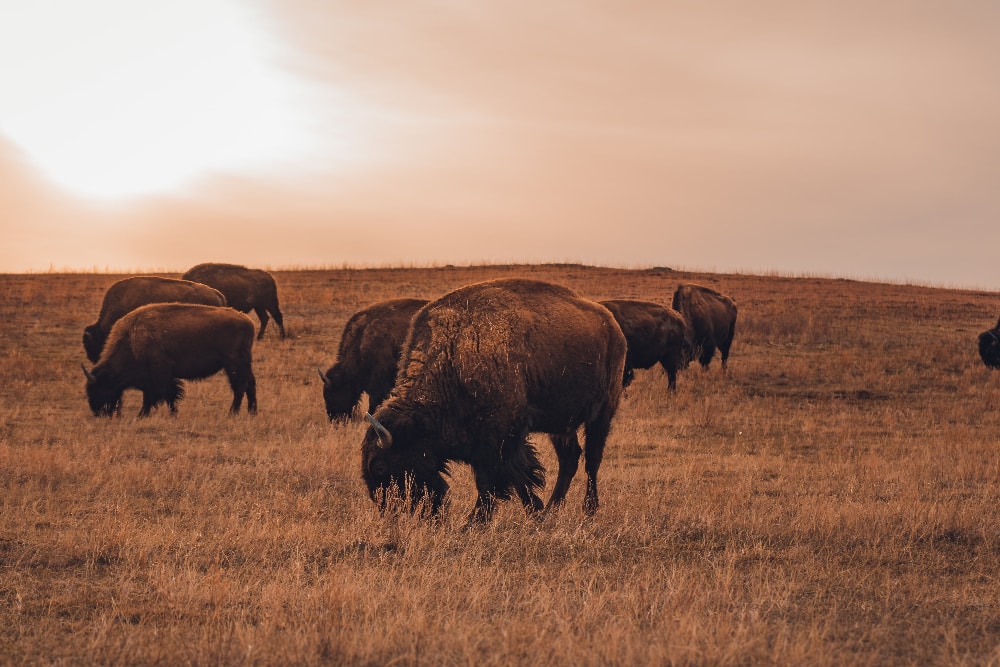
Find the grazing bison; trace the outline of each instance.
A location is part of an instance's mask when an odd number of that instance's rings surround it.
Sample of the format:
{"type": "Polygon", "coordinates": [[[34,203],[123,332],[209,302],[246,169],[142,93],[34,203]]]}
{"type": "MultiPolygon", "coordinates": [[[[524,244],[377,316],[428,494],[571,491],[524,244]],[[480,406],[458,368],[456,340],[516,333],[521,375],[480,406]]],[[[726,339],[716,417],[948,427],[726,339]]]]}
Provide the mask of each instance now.
{"type": "Polygon", "coordinates": [[[248,313],[253,309],[260,321],[260,328],[257,336],[258,340],[262,339],[269,320],[268,312],[272,316],[279,329],[281,339],[286,337],[282,314],[279,307],[276,284],[272,275],[265,271],[237,265],[218,263],[205,263],[193,267],[183,274],[184,279],[200,282],[215,288],[225,296],[228,305],[243,313],[248,313]]]}
{"type": "Polygon", "coordinates": [[[115,283],[106,291],[97,322],[84,328],[83,343],[89,361],[96,363],[99,358],[108,335],[114,323],[127,313],[141,306],[152,303],[177,302],[221,306],[227,305],[225,297],[219,291],[198,282],[150,276],[139,276],[123,279],[115,283]]]}
{"type": "Polygon", "coordinates": [[[686,368],[691,355],[689,350],[685,353],[687,342],[685,337],[686,321],[677,311],[656,303],[630,300],[609,300],[599,302],[610,311],[620,326],[628,345],[622,386],[626,387],[633,381],[635,368],[647,369],[659,363],[667,373],[669,390],[675,391],[678,368],[686,368]]]}
{"type": "Polygon", "coordinates": [[[325,372],[319,371],[324,384],[323,395],[329,420],[345,420],[352,416],[363,392],[368,394],[368,408],[371,413],[384,401],[393,387],[402,346],[414,313],[429,302],[425,299],[401,298],[380,302],[358,311],[346,323],[340,340],[337,362],[325,372]]]}
{"type": "Polygon", "coordinates": [[[979,335],[978,340],[979,353],[984,364],[989,367],[994,368],[1000,368],[1000,320],[998,320],[997,325],[992,329],[985,331],[979,335]]]}
{"type": "Polygon", "coordinates": [[[497,499],[507,499],[515,492],[529,512],[543,509],[535,490],[544,484],[544,472],[528,439],[529,432],[549,433],[559,459],[559,476],[547,506],[552,507],[563,501],[582,453],[575,433],[582,424],[585,431],[585,466],[588,478],[583,510],[590,515],[598,508],[597,476],[612,418],[620,400],[626,350],[625,338],[610,312],[601,305],[581,298],[565,287],[535,280],[501,279],[462,287],[428,304],[414,315],[401,355],[396,383],[389,398],[376,410],[362,443],[362,474],[373,500],[393,489],[408,495],[413,508],[426,494],[433,514],[438,512],[449,486],[443,477],[452,461],[468,463],[473,469],[478,495],[469,523],[489,520],[497,499]]]}
{"type": "Polygon", "coordinates": [[[699,361],[703,368],[707,368],[714,355],[716,348],[720,351],[722,368],[726,368],[731,345],[733,341],[737,316],[737,307],[732,299],[708,287],[687,283],[678,286],[673,296],[672,307],[684,317],[688,325],[687,336],[693,353],[697,351],[699,361]]]}
{"type": "Polygon", "coordinates": [[[136,388],[143,392],[143,401],[139,416],[145,417],[155,405],[165,401],[172,413],[176,413],[176,402],[184,395],[181,380],[206,378],[221,370],[225,371],[234,395],[231,412],[238,412],[245,393],[249,412],[256,412],[256,384],[252,369],[253,322],[245,315],[226,307],[169,303],[142,306],[121,318],[113,327],[102,355],[92,370],[83,369],[87,379],[86,390],[90,406],[96,416],[110,416],[120,411],[122,395],[125,389],[136,388]]]}

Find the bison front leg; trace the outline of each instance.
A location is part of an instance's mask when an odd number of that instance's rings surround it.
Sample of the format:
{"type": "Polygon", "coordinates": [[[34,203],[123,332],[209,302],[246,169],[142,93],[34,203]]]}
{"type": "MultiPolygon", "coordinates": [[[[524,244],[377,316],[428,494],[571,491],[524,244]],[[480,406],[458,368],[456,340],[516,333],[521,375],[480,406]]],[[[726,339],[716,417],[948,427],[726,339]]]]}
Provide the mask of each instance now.
{"type": "Polygon", "coordinates": [[[510,483],[502,481],[495,473],[475,470],[475,480],[478,493],[474,508],[467,517],[466,528],[489,522],[492,518],[498,497],[505,497],[509,497],[510,483]],[[505,488],[508,492],[506,496],[502,493],[505,488]]]}
{"type": "Polygon", "coordinates": [[[168,385],[164,394],[165,400],[169,408],[171,415],[177,415],[177,403],[183,395],[183,386],[180,380],[172,380],[168,385]]]}
{"type": "Polygon", "coordinates": [[[527,513],[532,514],[540,512],[544,509],[544,503],[532,489],[526,486],[521,486],[516,488],[516,492],[524,507],[527,513]]]}
{"type": "Polygon", "coordinates": [[[477,498],[474,508],[467,517],[465,528],[467,529],[487,523],[491,520],[495,509],[496,499],[492,493],[488,492],[480,492],[477,498]]]}

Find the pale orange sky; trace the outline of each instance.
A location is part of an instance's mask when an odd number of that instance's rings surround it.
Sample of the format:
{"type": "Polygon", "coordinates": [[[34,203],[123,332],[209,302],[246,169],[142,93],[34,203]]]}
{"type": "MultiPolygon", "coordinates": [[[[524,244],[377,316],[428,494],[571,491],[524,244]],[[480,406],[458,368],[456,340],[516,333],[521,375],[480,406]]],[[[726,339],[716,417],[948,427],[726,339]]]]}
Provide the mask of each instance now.
{"type": "Polygon", "coordinates": [[[1000,4],[990,1],[645,3],[567,2],[320,2],[316,0],[205,0],[146,21],[120,0],[79,3],[92,15],[67,18],[56,9],[72,0],[39,0],[47,13],[32,17],[4,7],[0,40],[0,163],[0,271],[184,269],[201,261],[231,261],[266,267],[564,261],[621,266],[815,274],[1000,289],[997,173],[1000,160],[1000,4]],[[115,186],[176,159],[180,171],[168,185],[115,195],[115,186]],[[57,160],[80,166],[59,176],[40,157],[39,143],[51,138],[57,160]],[[132,79],[96,78],[125,64],[132,79]],[[96,197],[80,184],[107,173],[96,197]],[[82,97],[53,96],[67,80],[82,97]],[[258,51],[235,29],[245,20],[258,51]],[[76,156],[58,152],[81,139],[76,156]],[[99,134],[96,117],[115,119],[99,134]],[[42,107],[20,103],[39,94],[42,107]]]}

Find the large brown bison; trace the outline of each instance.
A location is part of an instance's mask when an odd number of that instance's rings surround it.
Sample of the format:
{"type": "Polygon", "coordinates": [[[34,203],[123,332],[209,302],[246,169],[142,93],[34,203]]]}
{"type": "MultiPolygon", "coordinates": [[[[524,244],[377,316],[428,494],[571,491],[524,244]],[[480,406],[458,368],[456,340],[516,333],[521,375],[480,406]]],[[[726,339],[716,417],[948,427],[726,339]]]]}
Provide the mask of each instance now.
{"type": "Polygon", "coordinates": [[[282,314],[279,307],[276,284],[272,275],[265,271],[238,265],[219,263],[204,263],[193,267],[183,274],[184,279],[200,282],[215,288],[225,296],[228,305],[243,313],[255,312],[261,322],[257,339],[262,339],[269,320],[269,312],[279,329],[281,339],[285,337],[282,314]]]}
{"type": "Polygon", "coordinates": [[[91,409],[96,416],[110,416],[120,412],[123,390],[135,387],[143,392],[143,401],[139,416],[144,418],[159,402],[166,402],[172,413],[176,413],[176,402],[184,395],[181,380],[206,378],[221,370],[225,371],[233,392],[232,413],[238,412],[245,394],[249,413],[257,412],[256,384],[252,368],[253,322],[245,315],[226,307],[171,303],[142,306],[121,318],[113,327],[102,355],[92,370],[83,369],[87,379],[86,391],[91,409]]]}
{"type": "Polygon", "coordinates": [[[689,351],[685,353],[687,342],[685,337],[686,323],[682,315],[673,309],[656,303],[631,300],[609,300],[599,302],[610,311],[620,326],[628,344],[623,381],[623,386],[627,387],[633,381],[635,368],[647,369],[658,363],[667,372],[669,389],[675,391],[678,369],[687,367],[691,355],[689,351]]]}
{"type": "Polygon", "coordinates": [[[432,513],[436,515],[449,488],[444,476],[453,461],[468,463],[473,469],[478,495],[469,523],[489,520],[497,499],[507,499],[515,492],[529,511],[542,510],[543,504],[534,491],[544,484],[544,472],[527,437],[530,432],[549,433],[559,459],[559,476],[547,506],[561,503],[578,466],[581,449],[575,432],[582,424],[585,432],[585,466],[588,477],[583,510],[590,515],[598,508],[597,476],[612,419],[620,401],[626,351],[625,338],[610,311],[562,286],[526,279],[501,279],[462,287],[428,304],[415,315],[403,347],[396,384],[388,398],[369,419],[371,423],[362,441],[362,474],[372,499],[385,505],[385,493],[393,489],[408,497],[413,508],[427,495],[432,513]]]}
{"type": "Polygon", "coordinates": [[[318,371],[324,383],[323,394],[326,410],[330,420],[345,420],[353,416],[362,393],[368,394],[368,409],[371,413],[384,401],[393,387],[402,346],[412,318],[416,311],[428,303],[426,299],[400,298],[380,302],[363,309],[351,316],[345,325],[339,344],[337,361],[326,372],[318,371]]]}
{"type": "Polygon", "coordinates": [[[723,369],[727,368],[727,362],[734,335],[737,316],[737,306],[732,299],[708,287],[689,283],[679,284],[674,293],[672,307],[684,317],[688,325],[687,337],[694,353],[698,354],[698,359],[703,368],[707,368],[717,348],[719,350],[723,369]]]}
{"type": "Polygon", "coordinates": [[[92,362],[97,362],[111,328],[122,316],[141,306],[152,303],[177,302],[221,306],[227,305],[225,297],[217,290],[198,282],[150,276],[137,276],[120,280],[109,287],[104,296],[98,320],[84,329],[83,343],[88,359],[92,362]]]}
{"type": "Polygon", "coordinates": [[[979,335],[978,340],[979,353],[984,364],[989,367],[994,368],[1000,368],[1000,321],[999,319],[995,327],[984,332],[979,335]]]}

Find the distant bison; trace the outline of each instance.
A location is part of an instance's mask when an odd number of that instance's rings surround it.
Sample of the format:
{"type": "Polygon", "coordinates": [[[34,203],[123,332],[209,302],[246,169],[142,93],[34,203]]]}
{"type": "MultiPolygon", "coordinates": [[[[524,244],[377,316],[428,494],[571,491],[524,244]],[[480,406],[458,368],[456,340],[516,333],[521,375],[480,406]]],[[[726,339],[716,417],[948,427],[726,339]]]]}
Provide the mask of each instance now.
{"type": "Polygon", "coordinates": [[[282,314],[279,307],[275,280],[272,275],[265,271],[237,265],[218,263],[197,264],[182,275],[184,279],[200,282],[215,288],[225,296],[228,305],[243,313],[249,313],[252,309],[260,320],[260,328],[257,336],[258,340],[262,339],[269,320],[268,312],[272,316],[279,329],[281,339],[285,337],[282,314]]]}
{"type": "Polygon", "coordinates": [[[201,379],[224,369],[234,395],[230,412],[237,413],[245,394],[249,413],[257,412],[256,385],[252,369],[252,348],[255,328],[250,318],[227,307],[169,303],[142,306],[121,318],[113,327],[102,355],[92,370],[83,369],[87,379],[86,390],[91,410],[98,416],[110,416],[119,412],[124,389],[135,388],[143,392],[143,401],[139,416],[144,418],[159,402],[166,402],[172,413],[176,413],[176,403],[183,395],[182,379],[201,379]]]}
{"type": "Polygon", "coordinates": [[[686,325],[684,317],[674,309],[651,302],[628,300],[608,300],[599,302],[610,311],[620,326],[628,344],[623,381],[623,386],[627,386],[633,381],[635,368],[647,369],[659,363],[667,373],[669,390],[676,390],[677,369],[686,368],[691,355],[689,351],[685,353],[687,342],[685,337],[686,325]]]}
{"type": "Polygon", "coordinates": [[[678,286],[673,296],[672,307],[684,317],[688,325],[687,337],[693,351],[699,355],[698,359],[703,368],[707,368],[714,355],[716,348],[719,350],[723,369],[727,368],[727,362],[734,335],[737,316],[737,306],[732,299],[708,287],[687,283],[678,286]]]}
{"type": "Polygon", "coordinates": [[[994,368],[1000,368],[1000,320],[998,320],[997,325],[992,329],[985,331],[979,335],[978,340],[979,353],[984,364],[989,367],[994,368]]]}
{"type": "Polygon", "coordinates": [[[427,495],[432,513],[437,514],[449,487],[443,476],[453,460],[468,463],[473,469],[478,495],[469,523],[489,520],[497,499],[507,499],[515,492],[529,512],[543,509],[535,490],[544,484],[544,472],[528,439],[529,432],[549,433],[559,459],[559,476],[549,501],[549,508],[563,501],[582,454],[576,432],[582,424],[585,431],[585,463],[588,479],[583,510],[590,515],[598,508],[597,476],[610,426],[620,400],[627,341],[609,310],[581,297],[565,287],[535,280],[501,279],[462,287],[428,304],[415,314],[403,348],[396,384],[389,398],[369,417],[370,424],[362,443],[362,474],[373,501],[392,488],[408,495],[412,507],[427,495]]]}
{"type": "Polygon", "coordinates": [[[393,387],[402,346],[414,313],[429,302],[425,299],[401,298],[380,302],[363,309],[351,316],[344,327],[339,345],[337,361],[325,372],[319,371],[324,384],[323,395],[329,420],[345,420],[352,416],[363,392],[368,393],[368,408],[371,413],[384,401],[393,387]]]}
{"type": "Polygon", "coordinates": [[[221,306],[227,305],[225,297],[217,290],[198,282],[150,276],[139,276],[119,280],[106,291],[97,322],[84,328],[83,343],[88,359],[93,363],[98,360],[112,326],[124,315],[141,306],[152,303],[177,302],[221,306]]]}

